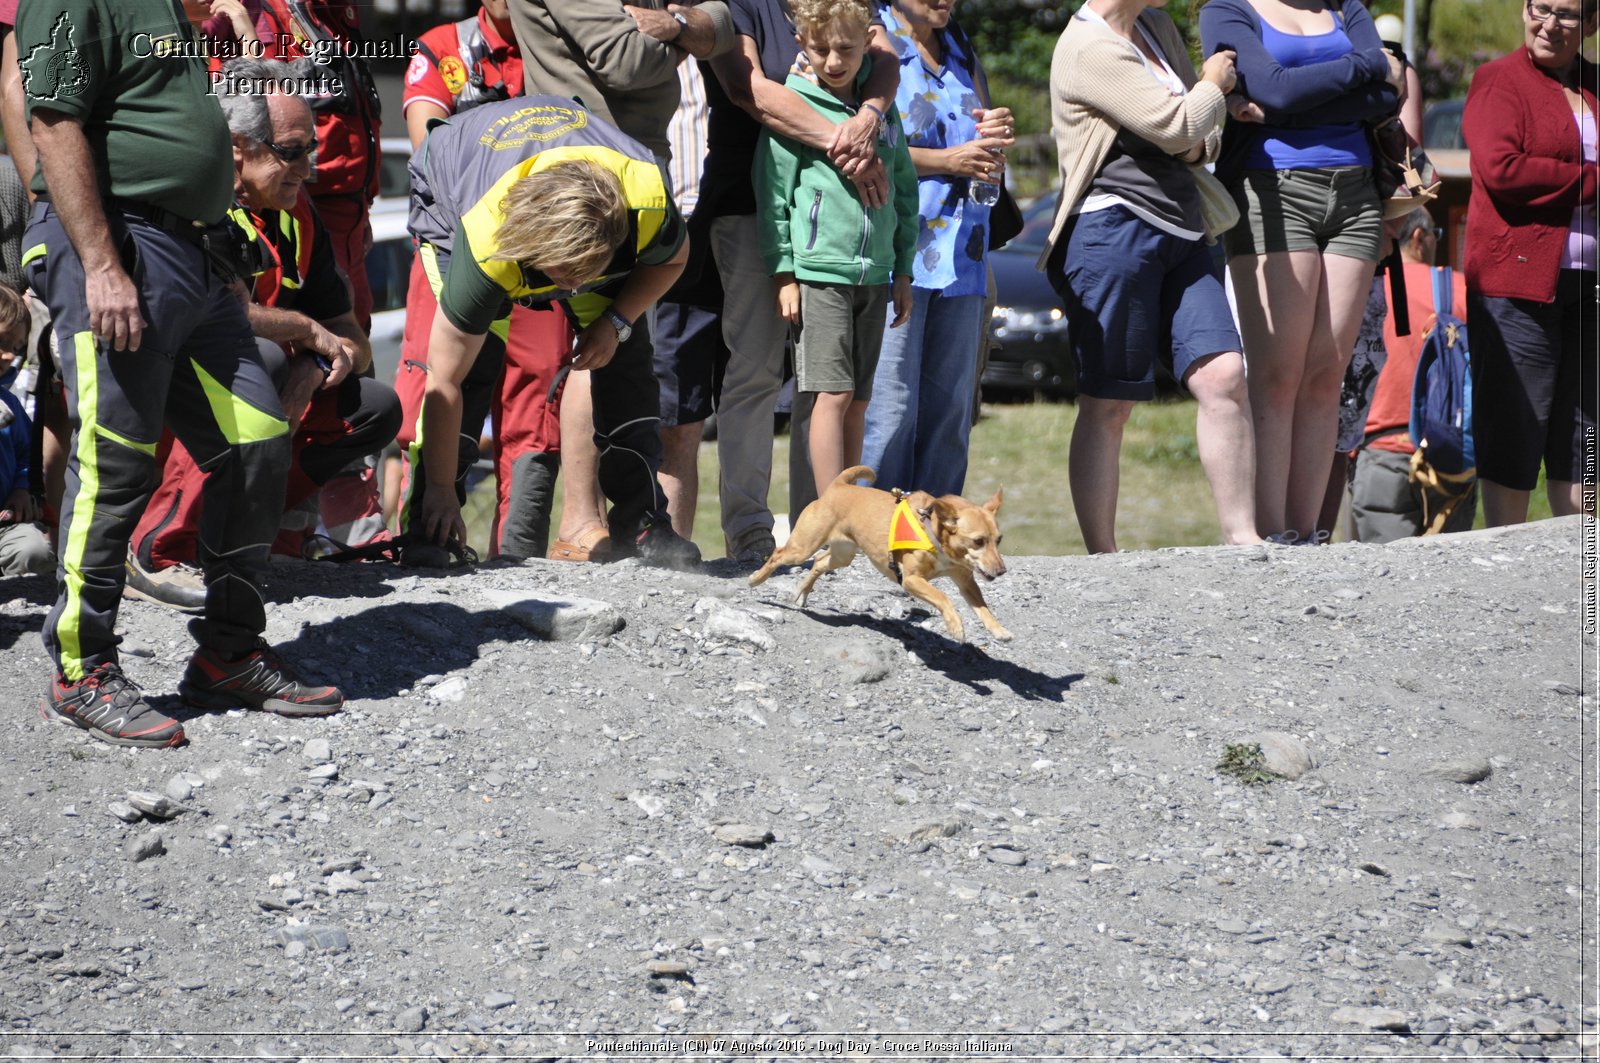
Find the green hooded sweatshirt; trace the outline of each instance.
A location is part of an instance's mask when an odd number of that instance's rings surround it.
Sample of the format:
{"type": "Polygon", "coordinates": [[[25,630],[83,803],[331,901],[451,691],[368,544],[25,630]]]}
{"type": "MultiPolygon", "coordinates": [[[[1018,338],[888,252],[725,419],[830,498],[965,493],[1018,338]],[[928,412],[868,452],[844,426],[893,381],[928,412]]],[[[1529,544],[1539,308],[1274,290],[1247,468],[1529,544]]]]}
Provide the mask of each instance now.
{"type": "MultiPolygon", "coordinates": [[[[887,205],[867,211],[853,184],[828,161],[825,152],[764,131],[757,149],[753,174],[761,250],[769,273],[793,273],[798,280],[818,283],[863,286],[889,284],[892,275],[912,276],[919,205],[917,179],[896,107],[888,108],[889,142],[880,137],[876,150],[888,173],[892,195],[887,205]]],[[[785,83],[836,125],[850,118],[852,112],[825,88],[794,72],[785,83]]],[[[865,62],[856,82],[858,93],[865,82],[869,67],[865,62]]]]}

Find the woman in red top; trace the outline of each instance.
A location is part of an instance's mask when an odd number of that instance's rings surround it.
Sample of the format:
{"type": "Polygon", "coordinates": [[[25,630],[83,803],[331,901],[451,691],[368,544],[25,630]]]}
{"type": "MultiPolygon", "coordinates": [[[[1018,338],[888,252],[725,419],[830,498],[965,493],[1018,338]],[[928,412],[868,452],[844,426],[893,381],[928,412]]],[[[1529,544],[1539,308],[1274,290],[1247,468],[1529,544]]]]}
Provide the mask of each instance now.
{"type": "Polygon", "coordinates": [[[1524,47],[1477,70],[1464,108],[1463,129],[1471,154],[1472,191],[1468,219],[1466,267],[1474,378],[1474,433],[1486,523],[1492,526],[1522,522],[1543,462],[1552,512],[1558,516],[1594,510],[1597,354],[1593,335],[1581,337],[1583,323],[1595,321],[1597,272],[1596,215],[1596,66],[1578,55],[1582,40],[1595,34],[1600,0],[1523,0],[1524,47]]]}

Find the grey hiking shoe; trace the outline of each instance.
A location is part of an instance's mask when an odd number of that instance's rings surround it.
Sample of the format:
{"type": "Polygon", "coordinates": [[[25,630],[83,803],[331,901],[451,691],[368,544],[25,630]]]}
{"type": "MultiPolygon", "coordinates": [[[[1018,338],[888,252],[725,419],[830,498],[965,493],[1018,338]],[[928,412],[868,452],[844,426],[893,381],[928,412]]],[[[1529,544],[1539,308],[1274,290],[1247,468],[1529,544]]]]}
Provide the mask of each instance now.
{"type": "Polygon", "coordinates": [[[181,724],[154,709],[144,700],[141,688],[123,674],[116,663],[102,665],[79,680],[69,681],[59,673],[53,680],[50,692],[39,708],[41,718],[73,726],[88,732],[94,738],[117,745],[148,747],[170,747],[182,744],[186,740],[181,724]]]}

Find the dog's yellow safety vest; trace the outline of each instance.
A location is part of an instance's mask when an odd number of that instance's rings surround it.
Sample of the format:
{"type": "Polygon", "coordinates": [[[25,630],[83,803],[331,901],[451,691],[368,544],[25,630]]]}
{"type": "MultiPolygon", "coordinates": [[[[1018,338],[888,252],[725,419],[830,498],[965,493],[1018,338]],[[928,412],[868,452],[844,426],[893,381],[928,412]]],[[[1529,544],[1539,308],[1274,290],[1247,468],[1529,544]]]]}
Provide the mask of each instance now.
{"type": "Polygon", "coordinates": [[[911,508],[906,498],[902,497],[898,500],[891,519],[888,535],[888,550],[892,553],[896,551],[910,550],[935,551],[936,547],[928,535],[920,518],[911,508]]]}

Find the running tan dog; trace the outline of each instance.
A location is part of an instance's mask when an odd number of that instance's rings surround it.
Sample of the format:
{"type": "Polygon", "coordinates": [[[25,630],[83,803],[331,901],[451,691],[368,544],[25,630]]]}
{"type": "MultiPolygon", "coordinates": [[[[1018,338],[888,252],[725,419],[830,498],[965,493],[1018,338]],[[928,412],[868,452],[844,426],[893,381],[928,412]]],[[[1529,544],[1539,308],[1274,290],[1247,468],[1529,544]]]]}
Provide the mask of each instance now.
{"type": "Polygon", "coordinates": [[[1009,641],[1013,635],[991,614],[973,574],[992,580],[1007,572],[999,547],[1002,536],[995,520],[1003,498],[1000,490],[982,507],[954,494],[935,499],[924,491],[905,495],[902,509],[895,493],[853,484],[856,479],[874,480],[875,472],[863,465],[844,470],[801,514],[786,544],[748,579],[752,587],[763,583],[778,567],[800,565],[825,548],[800,585],[794,601],[802,607],[821,574],[848,566],[861,550],[882,574],[900,583],[907,592],[937,608],[955,640],[964,640],[964,626],[947,596],[929,582],[946,575],[956,583],[963,597],[996,640],[1009,641]]]}

